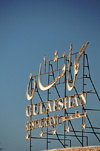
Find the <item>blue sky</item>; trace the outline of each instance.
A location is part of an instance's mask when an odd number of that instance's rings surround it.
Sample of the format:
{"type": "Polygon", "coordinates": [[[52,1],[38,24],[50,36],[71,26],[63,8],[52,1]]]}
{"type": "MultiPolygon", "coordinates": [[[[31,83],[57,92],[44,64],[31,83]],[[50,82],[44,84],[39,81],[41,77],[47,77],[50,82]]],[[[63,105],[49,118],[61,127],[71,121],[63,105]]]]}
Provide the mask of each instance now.
{"type": "MultiPolygon", "coordinates": [[[[26,144],[25,135],[26,135],[25,128],[25,123],[26,119],[25,110],[27,105],[26,94],[26,90],[29,79],[30,72],[34,75],[38,74],[39,66],[40,63],[43,62],[43,57],[44,55],[49,59],[54,57],[55,50],[59,50],[58,51],[60,57],[66,49],[68,50],[71,42],[73,44],[73,48],[75,51],[79,51],[83,43],[90,42],[88,47],[86,51],[89,57],[90,68],[92,77],[99,94],[100,94],[100,85],[99,81],[100,75],[100,65],[99,67],[100,59],[100,0],[86,0],[82,1],[78,0],[8,0],[0,0],[0,146],[6,151],[16,151],[20,150],[23,151],[27,150],[28,146],[28,141],[26,144]]],[[[40,145],[37,150],[42,150],[40,145]]],[[[98,121],[100,126],[100,120],[98,121]]],[[[36,151],[36,145],[34,146],[36,151]]]]}

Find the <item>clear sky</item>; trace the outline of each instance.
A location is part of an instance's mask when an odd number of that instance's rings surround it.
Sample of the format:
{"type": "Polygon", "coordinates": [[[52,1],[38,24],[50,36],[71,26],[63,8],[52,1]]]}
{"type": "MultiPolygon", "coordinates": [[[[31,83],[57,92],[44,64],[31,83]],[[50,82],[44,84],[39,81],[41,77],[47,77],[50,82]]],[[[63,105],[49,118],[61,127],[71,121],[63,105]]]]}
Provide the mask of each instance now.
{"type": "MultiPolygon", "coordinates": [[[[27,104],[26,95],[26,91],[27,85],[29,81],[29,76],[30,72],[34,75],[38,74],[39,66],[40,63],[43,62],[43,57],[44,55],[49,59],[54,57],[55,50],[59,50],[58,51],[60,57],[67,48],[68,50],[71,42],[75,51],[79,51],[83,43],[90,42],[88,47],[86,51],[89,57],[89,61],[92,78],[94,82],[99,94],[100,94],[100,34],[100,0],[0,0],[0,147],[2,147],[4,151],[24,151],[28,150],[28,143],[25,139],[26,132],[25,131],[25,124],[26,118],[25,111],[27,104]]],[[[41,150],[41,146],[38,145],[38,149],[35,148],[37,144],[33,143],[34,149],[32,150],[37,151],[41,150]]],[[[97,141],[94,145],[100,144],[97,141]]],[[[100,117],[98,121],[100,127],[100,117]]],[[[93,141],[95,142],[95,138],[93,141]]],[[[93,145],[92,143],[89,145],[93,145]]],[[[100,106],[97,107],[100,108],[100,106]]]]}

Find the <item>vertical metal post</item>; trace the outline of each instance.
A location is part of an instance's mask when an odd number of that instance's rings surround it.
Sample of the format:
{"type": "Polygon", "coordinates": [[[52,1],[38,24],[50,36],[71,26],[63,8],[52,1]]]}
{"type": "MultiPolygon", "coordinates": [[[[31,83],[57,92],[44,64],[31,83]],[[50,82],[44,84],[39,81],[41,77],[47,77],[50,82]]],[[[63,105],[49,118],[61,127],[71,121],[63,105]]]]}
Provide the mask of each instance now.
{"type": "MultiPolygon", "coordinates": [[[[47,129],[47,137],[46,148],[48,151],[48,126],[47,129]]],[[[48,113],[47,112],[47,114],[48,114],[48,113]]],[[[47,116],[48,118],[48,115],[47,116]]]]}
{"type": "MultiPolygon", "coordinates": [[[[30,151],[31,151],[31,146],[32,148],[31,143],[31,125],[30,128],[30,151]]],[[[30,115],[30,120],[32,120],[32,117],[30,115]]]]}
{"type": "MultiPolygon", "coordinates": [[[[31,143],[31,124],[30,126],[30,151],[31,151],[32,146],[31,143]]],[[[32,98],[30,101],[31,107],[31,112],[32,110],[32,98]]],[[[31,80],[31,95],[32,93],[32,78],[31,80]]],[[[30,122],[32,119],[32,114],[30,117],[30,122]]]]}
{"type": "MultiPolygon", "coordinates": [[[[48,85],[49,83],[49,78],[50,66],[50,61],[48,64],[48,85]]],[[[46,148],[48,151],[48,126],[47,129],[47,139],[46,148]]],[[[49,100],[49,90],[48,88],[47,95],[47,100],[49,100]]],[[[48,110],[47,112],[47,118],[48,116],[48,110]]]]}
{"type": "MultiPolygon", "coordinates": [[[[66,133],[65,135],[66,122],[64,124],[64,149],[66,146],[66,133]]],[[[64,95],[66,98],[66,70],[65,73],[64,80],[65,84],[65,88],[64,95]]],[[[65,66],[66,64],[67,60],[66,62],[66,57],[64,57],[64,62],[65,66]]],[[[64,117],[66,114],[66,109],[64,109],[64,117]]]]}
{"type": "MultiPolygon", "coordinates": [[[[84,74],[85,70],[84,72],[85,60],[85,53],[83,53],[83,94],[84,92],[84,74]]],[[[82,148],[84,145],[84,131],[82,126],[82,148]]],[[[82,124],[83,126],[84,119],[82,116],[82,124]]],[[[82,107],[82,114],[84,112],[83,108],[83,104],[82,107]]]]}

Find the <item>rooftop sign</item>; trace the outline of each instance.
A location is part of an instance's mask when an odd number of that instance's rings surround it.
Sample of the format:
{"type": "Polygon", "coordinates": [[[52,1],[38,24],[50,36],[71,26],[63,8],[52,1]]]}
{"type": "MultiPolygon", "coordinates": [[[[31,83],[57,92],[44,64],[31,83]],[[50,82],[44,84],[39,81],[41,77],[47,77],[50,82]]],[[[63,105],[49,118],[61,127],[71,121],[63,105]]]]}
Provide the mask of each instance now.
{"type": "MultiPolygon", "coordinates": [[[[89,91],[83,91],[78,93],[74,93],[70,95],[67,96],[65,91],[65,95],[62,97],[51,99],[48,96],[47,100],[42,100],[40,95],[39,92],[39,91],[43,91],[42,94],[45,91],[48,91],[57,85],[61,83],[61,81],[60,80],[64,77],[65,77],[65,81],[63,82],[62,83],[66,87],[68,92],[73,92],[77,78],[80,68],[80,60],[86,49],[88,45],[88,41],[85,46],[83,43],[83,45],[79,52],[75,54],[73,54],[72,49],[72,44],[70,47],[70,51],[68,55],[64,54],[66,53],[64,52],[62,57],[59,58],[58,55],[57,51],[55,51],[55,55],[53,60],[50,60],[47,61],[45,56],[44,58],[44,63],[41,63],[39,69],[39,74],[35,76],[32,76],[32,74],[30,74],[30,79],[29,83],[27,87],[26,96],[27,100],[31,102],[30,105],[27,105],[26,110],[26,116],[30,118],[29,121],[26,121],[26,130],[27,132],[26,139],[29,139],[30,137],[30,131],[34,129],[40,128],[42,129],[45,127],[55,126],[56,125],[63,124],[68,120],[70,120],[78,118],[86,117],[86,112],[79,113],[76,109],[74,113],[74,114],[67,115],[63,115],[59,114],[55,115],[49,116],[50,113],[56,113],[58,110],[60,114],[60,111],[63,110],[68,110],[73,108],[77,108],[77,107],[86,105],[87,101],[86,96],[89,91]],[[44,85],[41,79],[41,76],[45,75],[49,75],[48,78],[50,75],[51,73],[54,77],[52,81],[49,80],[47,85],[44,85]],[[32,103],[32,99],[34,99],[34,96],[36,92],[38,93],[40,100],[40,102],[38,99],[38,102],[32,103]],[[53,65],[54,65],[55,70],[51,70],[50,72],[50,68],[48,72],[45,70],[47,69],[46,64],[48,63],[50,67],[50,66],[51,61],[55,64],[53,64],[51,65],[53,69],[53,65]],[[58,68],[58,63],[60,59],[64,59],[64,62],[61,69],[58,68]],[[42,118],[37,119],[35,118],[39,115],[43,115],[42,116],[42,118]],[[42,73],[42,66],[44,66],[44,73],[42,73]],[[56,71],[58,74],[55,78],[54,74],[56,71]],[[73,55],[75,55],[74,60],[72,58],[73,55]],[[43,116],[47,115],[44,118],[43,116]],[[33,116],[34,120],[32,118],[33,116]],[[73,72],[72,70],[73,67],[73,72]]],[[[42,137],[43,133],[41,130],[40,137],[42,137]]]]}

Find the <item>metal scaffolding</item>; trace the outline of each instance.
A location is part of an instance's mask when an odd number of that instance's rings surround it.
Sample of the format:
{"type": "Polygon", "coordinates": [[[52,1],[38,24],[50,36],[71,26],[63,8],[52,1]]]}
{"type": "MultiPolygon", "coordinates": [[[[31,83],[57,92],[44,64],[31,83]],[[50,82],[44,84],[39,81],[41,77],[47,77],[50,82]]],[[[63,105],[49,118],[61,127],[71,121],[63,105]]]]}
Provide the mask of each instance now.
{"type": "MultiPolygon", "coordinates": [[[[77,130],[73,123],[71,119],[68,119],[70,120],[64,122],[62,126],[64,128],[63,129],[60,134],[59,131],[55,125],[52,125],[53,130],[49,130],[49,128],[47,125],[45,133],[44,131],[43,133],[43,128],[41,128],[42,134],[41,136],[43,135],[46,137],[43,137],[33,136],[32,130],[30,126],[30,130],[29,133],[30,145],[30,151],[32,151],[32,139],[40,139],[46,140],[46,148],[48,151],[50,141],[58,141],[61,145],[63,148],[70,147],[73,145],[72,142],[72,138],[76,139],[82,147],[83,146],[88,146],[89,136],[86,135],[91,134],[93,134],[97,140],[98,141],[100,142],[100,138],[99,136],[100,132],[100,128],[93,125],[91,120],[88,114],[90,111],[94,112],[100,112],[100,109],[96,108],[88,108],[88,105],[83,105],[81,106],[80,106],[82,113],[83,113],[87,112],[86,117],[82,117],[81,119],[81,123],[82,127],[81,130],[77,130]],[[67,134],[66,131],[66,125],[68,125],[67,128],[67,134]],[[87,120],[87,125],[86,123],[87,120]],[[55,136],[57,137],[52,137],[55,136]]],[[[66,97],[68,93],[67,86],[67,76],[69,73],[68,69],[69,61],[69,55],[65,55],[65,53],[64,52],[62,57],[58,57],[56,51],[55,56],[56,57],[52,60],[46,60],[45,56],[44,58],[44,62],[43,67],[44,65],[44,70],[42,70],[42,72],[41,76],[46,76],[47,78],[47,84],[49,85],[51,81],[56,79],[55,77],[58,73],[60,74],[62,70],[60,64],[64,63],[66,66],[66,70],[64,75],[63,80],[60,79],[54,84],[53,89],[56,94],[57,97],[60,98],[63,96],[63,97],[66,97]],[[59,85],[62,89],[60,91],[59,89],[59,85]]],[[[91,77],[88,59],[88,55],[84,52],[82,55],[80,66],[81,70],[81,73],[78,75],[76,79],[76,84],[78,80],[81,87],[82,88],[80,88],[75,85],[74,86],[73,91],[74,89],[74,94],[78,96],[79,98],[79,90],[81,89],[82,94],[83,93],[87,91],[87,84],[88,86],[87,79],[91,84],[91,86],[92,90],[88,90],[88,93],[86,94],[91,94],[95,95],[97,100],[100,101],[100,99],[91,77]]],[[[37,80],[39,75],[34,75],[36,76],[31,76],[29,84],[30,90],[29,90],[31,95],[33,91],[34,79],[36,79],[37,80]]],[[[41,102],[43,102],[43,97],[40,92],[41,91],[37,84],[36,83],[36,87],[35,92],[38,96],[41,102]]],[[[71,112],[70,114],[70,111],[66,109],[65,109],[61,112],[62,116],[68,116],[71,114],[75,115],[75,113],[71,112]]],[[[47,101],[49,101],[52,94],[51,88],[47,90],[47,96],[44,96],[47,101]]],[[[70,70],[70,83],[72,83],[73,79],[73,72],[74,71],[70,70]]],[[[72,59],[75,59],[79,53],[80,52],[75,52],[77,53],[72,53],[72,59]]],[[[49,117],[50,115],[49,111],[48,113],[47,111],[46,116],[49,117]]],[[[74,66],[71,60],[71,68],[75,67],[74,66]]],[[[30,101],[30,105],[32,106],[32,100],[33,102],[32,98],[30,101]]],[[[32,121],[32,114],[30,117],[30,121],[32,121]]],[[[45,105],[42,107],[46,108],[45,105]]]]}

